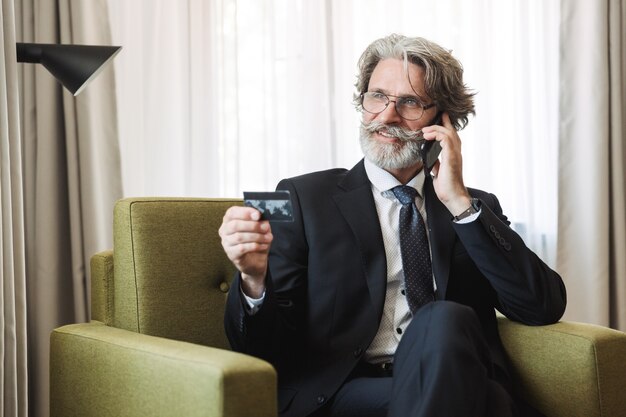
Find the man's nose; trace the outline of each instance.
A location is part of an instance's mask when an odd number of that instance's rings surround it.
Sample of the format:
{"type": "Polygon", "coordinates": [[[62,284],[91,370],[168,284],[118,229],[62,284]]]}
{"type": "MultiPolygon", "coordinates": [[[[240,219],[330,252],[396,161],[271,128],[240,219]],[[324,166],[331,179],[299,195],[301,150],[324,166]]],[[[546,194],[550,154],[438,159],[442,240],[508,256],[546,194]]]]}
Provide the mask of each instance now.
{"type": "Polygon", "coordinates": [[[402,119],[398,113],[396,108],[396,104],[395,100],[390,100],[386,108],[379,114],[377,118],[383,123],[398,122],[402,119]]]}

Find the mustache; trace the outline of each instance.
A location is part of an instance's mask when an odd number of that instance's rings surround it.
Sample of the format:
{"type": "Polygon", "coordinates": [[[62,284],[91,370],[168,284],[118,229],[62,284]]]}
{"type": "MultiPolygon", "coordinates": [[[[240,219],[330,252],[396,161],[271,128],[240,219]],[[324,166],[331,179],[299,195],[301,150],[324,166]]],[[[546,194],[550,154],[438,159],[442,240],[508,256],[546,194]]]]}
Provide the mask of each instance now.
{"type": "Polygon", "coordinates": [[[421,129],[415,131],[393,125],[388,125],[378,121],[372,121],[368,123],[361,121],[361,128],[366,132],[370,134],[377,133],[384,131],[388,134],[393,136],[404,142],[414,141],[420,143],[424,141],[423,137],[423,133],[421,129]]]}

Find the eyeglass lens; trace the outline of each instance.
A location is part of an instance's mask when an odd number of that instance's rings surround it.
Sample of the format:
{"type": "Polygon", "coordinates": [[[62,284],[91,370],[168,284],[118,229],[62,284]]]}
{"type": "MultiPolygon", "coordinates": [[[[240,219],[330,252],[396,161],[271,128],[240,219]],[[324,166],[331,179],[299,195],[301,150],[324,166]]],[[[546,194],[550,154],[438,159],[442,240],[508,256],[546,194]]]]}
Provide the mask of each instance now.
{"type": "Polygon", "coordinates": [[[424,111],[423,105],[414,97],[398,97],[394,100],[390,100],[388,96],[379,92],[367,92],[362,95],[362,105],[364,110],[373,114],[378,114],[384,111],[391,102],[394,102],[397,113],[403,118],[407,120],[418,120],[422,115],[424,111]]]}

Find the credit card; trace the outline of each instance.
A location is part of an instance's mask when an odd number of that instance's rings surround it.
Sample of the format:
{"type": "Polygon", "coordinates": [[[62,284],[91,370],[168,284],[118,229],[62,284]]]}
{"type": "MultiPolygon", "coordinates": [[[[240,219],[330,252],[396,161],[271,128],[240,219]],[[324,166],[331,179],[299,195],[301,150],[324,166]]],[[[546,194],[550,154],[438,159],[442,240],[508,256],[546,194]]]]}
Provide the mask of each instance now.
{"type": "Polygon", "coordinates": [[[281,191],[267,192],[244,192],[244,205],[246,206],[255,208],[261,212],[261,219],[272,221],[281,221],[286,222],[293,221],[293,212],[290,195],[290,191],[282,190],[281,191]]]}

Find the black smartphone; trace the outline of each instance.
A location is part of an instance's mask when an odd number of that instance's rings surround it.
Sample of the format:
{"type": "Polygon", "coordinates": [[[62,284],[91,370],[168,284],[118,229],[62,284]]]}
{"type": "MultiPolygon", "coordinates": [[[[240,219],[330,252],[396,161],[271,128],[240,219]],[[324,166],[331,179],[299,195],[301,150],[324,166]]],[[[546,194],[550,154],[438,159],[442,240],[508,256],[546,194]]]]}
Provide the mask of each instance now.
{"type": "MultiPolygon", "coordinates": [[[[420,154],[427,174],[428,174],[438,159],[440,153],[442,149],[440,143],[435,140],[424,140],[420,147],[420,154]]],[[[442,112],[439,112],[430,124],[431,125],[435,124],[440,125],[442,124],[442,112]]]]}

